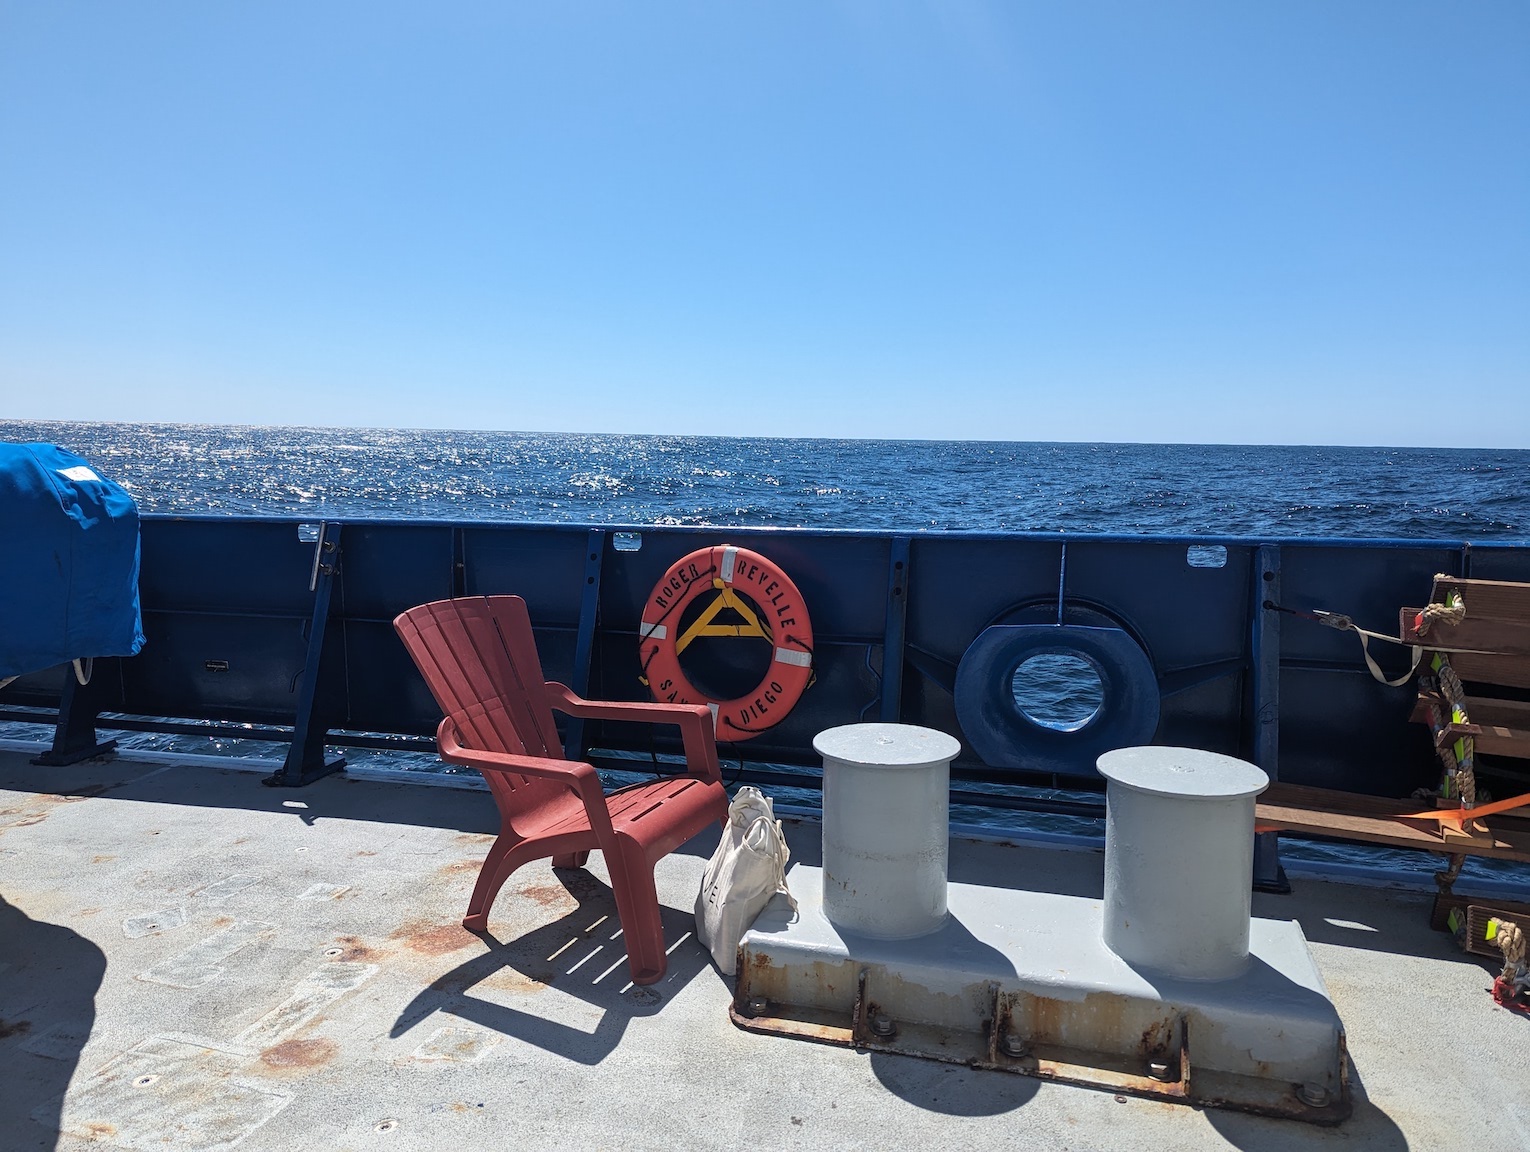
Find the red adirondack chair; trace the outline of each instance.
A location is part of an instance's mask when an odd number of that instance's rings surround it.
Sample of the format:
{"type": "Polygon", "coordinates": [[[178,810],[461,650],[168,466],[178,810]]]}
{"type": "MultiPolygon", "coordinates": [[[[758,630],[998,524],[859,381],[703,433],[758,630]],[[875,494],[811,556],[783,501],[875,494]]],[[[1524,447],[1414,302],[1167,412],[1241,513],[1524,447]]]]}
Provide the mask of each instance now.
{"type": "Polygon", "coordinates": [[[420,605],[398,616],[393,624],[445,715],[436,734],[442,760],[476,768],[484,775],[501,814],[501,830],[480,871],[463,925],[483,932],[496,895],[514,870],[528,861],[551,856],[554,867],[581,867],[597,847],[604,854],[626,943],[632,982],[646,985],[662,978],[667,963],[653,873],[656,862],[708,825],[725,820],[728,801],[721,779],[708,707],[640,702],[588,702],[563,685],[544,681],[526,605],[517,595],[449,599],[420,605]],[[565,759],[553,722],[553,709],[577,717],[677,724],[681,730],[689,775],[661,778],[606,794],[592,765],[565,759]]]}

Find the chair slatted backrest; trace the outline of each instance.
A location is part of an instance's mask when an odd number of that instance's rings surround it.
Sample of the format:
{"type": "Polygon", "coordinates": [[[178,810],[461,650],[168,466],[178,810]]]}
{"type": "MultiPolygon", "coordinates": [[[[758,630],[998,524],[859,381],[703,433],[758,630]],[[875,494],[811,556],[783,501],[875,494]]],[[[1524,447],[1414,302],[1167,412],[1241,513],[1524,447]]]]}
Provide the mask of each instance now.
{"type": "MultiPolygon", "coordinates": [[[[442,600],[417,606],[395,618],[394,626],[444,714],[455,718],[463,745],[486,751],[560,759],[564,757],[545,692],[545,683],[525,602],[515,595],[442,600]]],[[[536,786],[548,782],[516,776],[517,790],[544,791],[536,786]]],[[[491,786],[501,773],[488,773],[491,786]]],[[[563,785],[552,784],[551,791],[564,792],[563,785]]]]}

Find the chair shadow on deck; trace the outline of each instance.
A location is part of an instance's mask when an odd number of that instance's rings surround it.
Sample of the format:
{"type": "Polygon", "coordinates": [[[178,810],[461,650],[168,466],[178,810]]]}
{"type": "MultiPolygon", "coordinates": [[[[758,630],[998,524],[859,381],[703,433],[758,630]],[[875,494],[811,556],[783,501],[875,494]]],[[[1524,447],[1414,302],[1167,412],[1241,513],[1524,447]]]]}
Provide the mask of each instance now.
{"type": "Polygon", "coordinates": [[[63,1099],[95,1020],[95,997],[106,971],[106,956],[95,944],[67,927],[31,918],[0,895],[0,1066],[6,1069],[0,1095],[0,1129],[6,1149],[52,1149],[57,1147],[63,1099]]]}
{"type": "MultiPolygon", "coordinates": [[[[682,989],[711,963],[709,956],[695,939],[692,914],[659,905],[670,966],[658,984],[642,987],[632,985],[614,895],[609,885],[582,869],[553,869],[557,884],[577,903],[573,910],[512,940],[501,940],[490,931],[476,933],[489,950],[443,973],[402,1008],[390,1031],[389,1038],[399,1038],[439,1013],[521,1041],[580,1064],[596,1065],[619,1046],[630,1020],[661,1011],[664,999],[682,989]],[[594,1009],[598,1014],[593,1031],[586,1027],[594,1009]]],[[[522,893],[507,888],[503,904],[524,898],[522,893]]]]}

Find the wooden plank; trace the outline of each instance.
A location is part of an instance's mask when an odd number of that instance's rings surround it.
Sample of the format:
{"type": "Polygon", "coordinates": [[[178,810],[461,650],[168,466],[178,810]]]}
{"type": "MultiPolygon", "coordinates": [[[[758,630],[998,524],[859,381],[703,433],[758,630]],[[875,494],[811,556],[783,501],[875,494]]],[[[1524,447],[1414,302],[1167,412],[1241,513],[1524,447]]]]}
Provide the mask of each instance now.
{"type": "Polygon", "coordinates": [[[1256,804],[1256,824],[1321,837],[1419,849],[1441,853],[1456,853],[1530,862],[1530,826],[1526,822],[1495,817],[1490,828],[1477,821],[1468,835],[1424,821],[1406,821],[1398,818],[1420,810],[1421,802],[1414,800],[1393,800],[1295,785],[1273,783],[1256,804]]]}
{"type": "MultiPolygon", "coordinates": [[[[1452,723],[1445,725],[1436,741],[1464,736],[1473,736],[1478,753],[1530,759],[1530,702],[1484,700],[1467,696],[1467,714],[1470,722],[1463,724],[1452,723]],[[1502,722],[1511,720],[1515,726],[1502,722]]],[[[1426,701],[1420,697],[1410,718],[1414,723],[1430,724],[1430,718],[1426,701]]],[[[1442,711],[1448,711],[1448,705],[1441,702],[1442,711]]]]}
{"type": "Polygon", "coordinates": [[[1462,681],[1472,684],[1485,685],[1508,685],[1521,688],[1530,688],[1530,656],[1498,655],[1485,656],[1462,653],[1449,656],[1450,662],[1462,681]]]}
{"type": "MultiPolygon", "coordinates": [[[[1416,641],[1428,651],[1431,642],[1443,648],[1483,649],[1483,651],[1455,651],[1448,653],[1449,662],[1463,681],[1486,685],[1510,685],[1530,688],[1530,629],[1502,623],[1493,619],[1467,620],[1456,626],[1436,624],[1425,639],[1420,641],[1413,629],[1413,620],[1420,609],[1405,607],[1399,611],[1399,635],[1411,642],[1416,641]]],[[[1426,658],[1422,668],[1428,668],[1426,658]]]]}
{"type": "Polygon", "coordinates": [[[1519,582],[1474,580],[1436,575],[1430,600],[1435,603],[1447,603],[1446,597],[1455,590],[1460,593],[1466,606],[1468,620],[1474,616],[1499,619],[1507,623],[1530,625],[1530,584],[1519,582]]]}
{"type": "MultiPolygon", "coordinates": [[[[1400,610],[1399,636],[1410,643],[1417,643],[1427,648],[1432,647],[1470,649],[1510,656],[1530,657],[1530,623],[1517,622],[1486,614],[1473,614],[1469,606],[1467,617],[1457,624],[1436,621],[1422,640],[1414,629],[1414,622],[1423,609],[1416,607],[1405,607],[1400,610]]],[[[1450,656],[1453,663],[1458,655],[1468,655],[1461,653],[1450,656]]]]}
{"type": "Polygon", "coordinates": [[[1451,593],[1459,590],[1466,607],[1466,616],[1459,624],[1435,623],[1422,641],[1412,626],[1422,608],[1406,607],[1399,612],[1399,638],[1429,646],[1430,642],[1442,648],[1477,650],[1450,653],[1450,662],[1463,681],[1530,688],[1530,584],[1500,581],[1478,581],[1436,576],[1431,602],[1443,604],[1451,593]]]}

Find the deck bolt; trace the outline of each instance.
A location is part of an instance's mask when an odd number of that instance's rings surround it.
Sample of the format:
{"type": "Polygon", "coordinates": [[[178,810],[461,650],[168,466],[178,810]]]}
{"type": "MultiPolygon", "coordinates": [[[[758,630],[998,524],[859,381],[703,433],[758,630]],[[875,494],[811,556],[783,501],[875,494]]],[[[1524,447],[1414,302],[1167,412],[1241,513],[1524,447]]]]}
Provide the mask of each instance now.
{"type": "Polygon", "coordinates": [[[751,997],[747,1003],[747,1010],[750,1016],[755,1017],[765,1015],[769,1009],[769,1000],[765,997],[751,997]]]}
{"type": "Polygon", "coordinates": [[[1330,1097],[1328,1089],[1319,1083],[1309,1081],[1302,1084],[1297,1088],[1296,1094],[1303,1103],[1314,1108],[1320,1108],[1328,1105],[1330,1097]]]}
{"type": "Polygon", "coordinates": [[[871,1017],[869,1023],[870,1030],[875,1036],[885,1039],[895,1036],[897,1031],[897,1025],[890,1015],[879,1011],[871,1017]]]}
{"type": "Polygon", "coordinates": [[[385,1133],[394,1130],[398,1125],[398,1120],[390,1118],[382,1121],[375,1126],[375,1131],[379,1133],[385,1133]]]}
{"type": "Polygon", "coordinates": [[[1023,1036],[1015,1032],[1007,1031],[1001,1034],[999,1045],[1000,1050],[1003,1054],[1012,1058],[1019,1058],[1026,1055],[1028,1047],[1023,1036]]]}
{"type": "Polygon", "coordinates": [[[135,1086],[144,1087],[153,1084],[159,1077],[153,1074],[138,1077],[134,1082],[135,1086]]]}
{"type": "Polygon", "coordinates": [[[1164,1082],[1170,1081],[1175,1078],[1171,1075],[1169,1063],[1160,1061],[1149,1062],[1149,1074],[1152,1079],[1164,1082]]]}
{"type": "Polygon", "coordinates": [[[331,947],[324,950],[323,954],[327,957],[336,957],[342,955],[343,949],[336,947],[331,947]]]}

